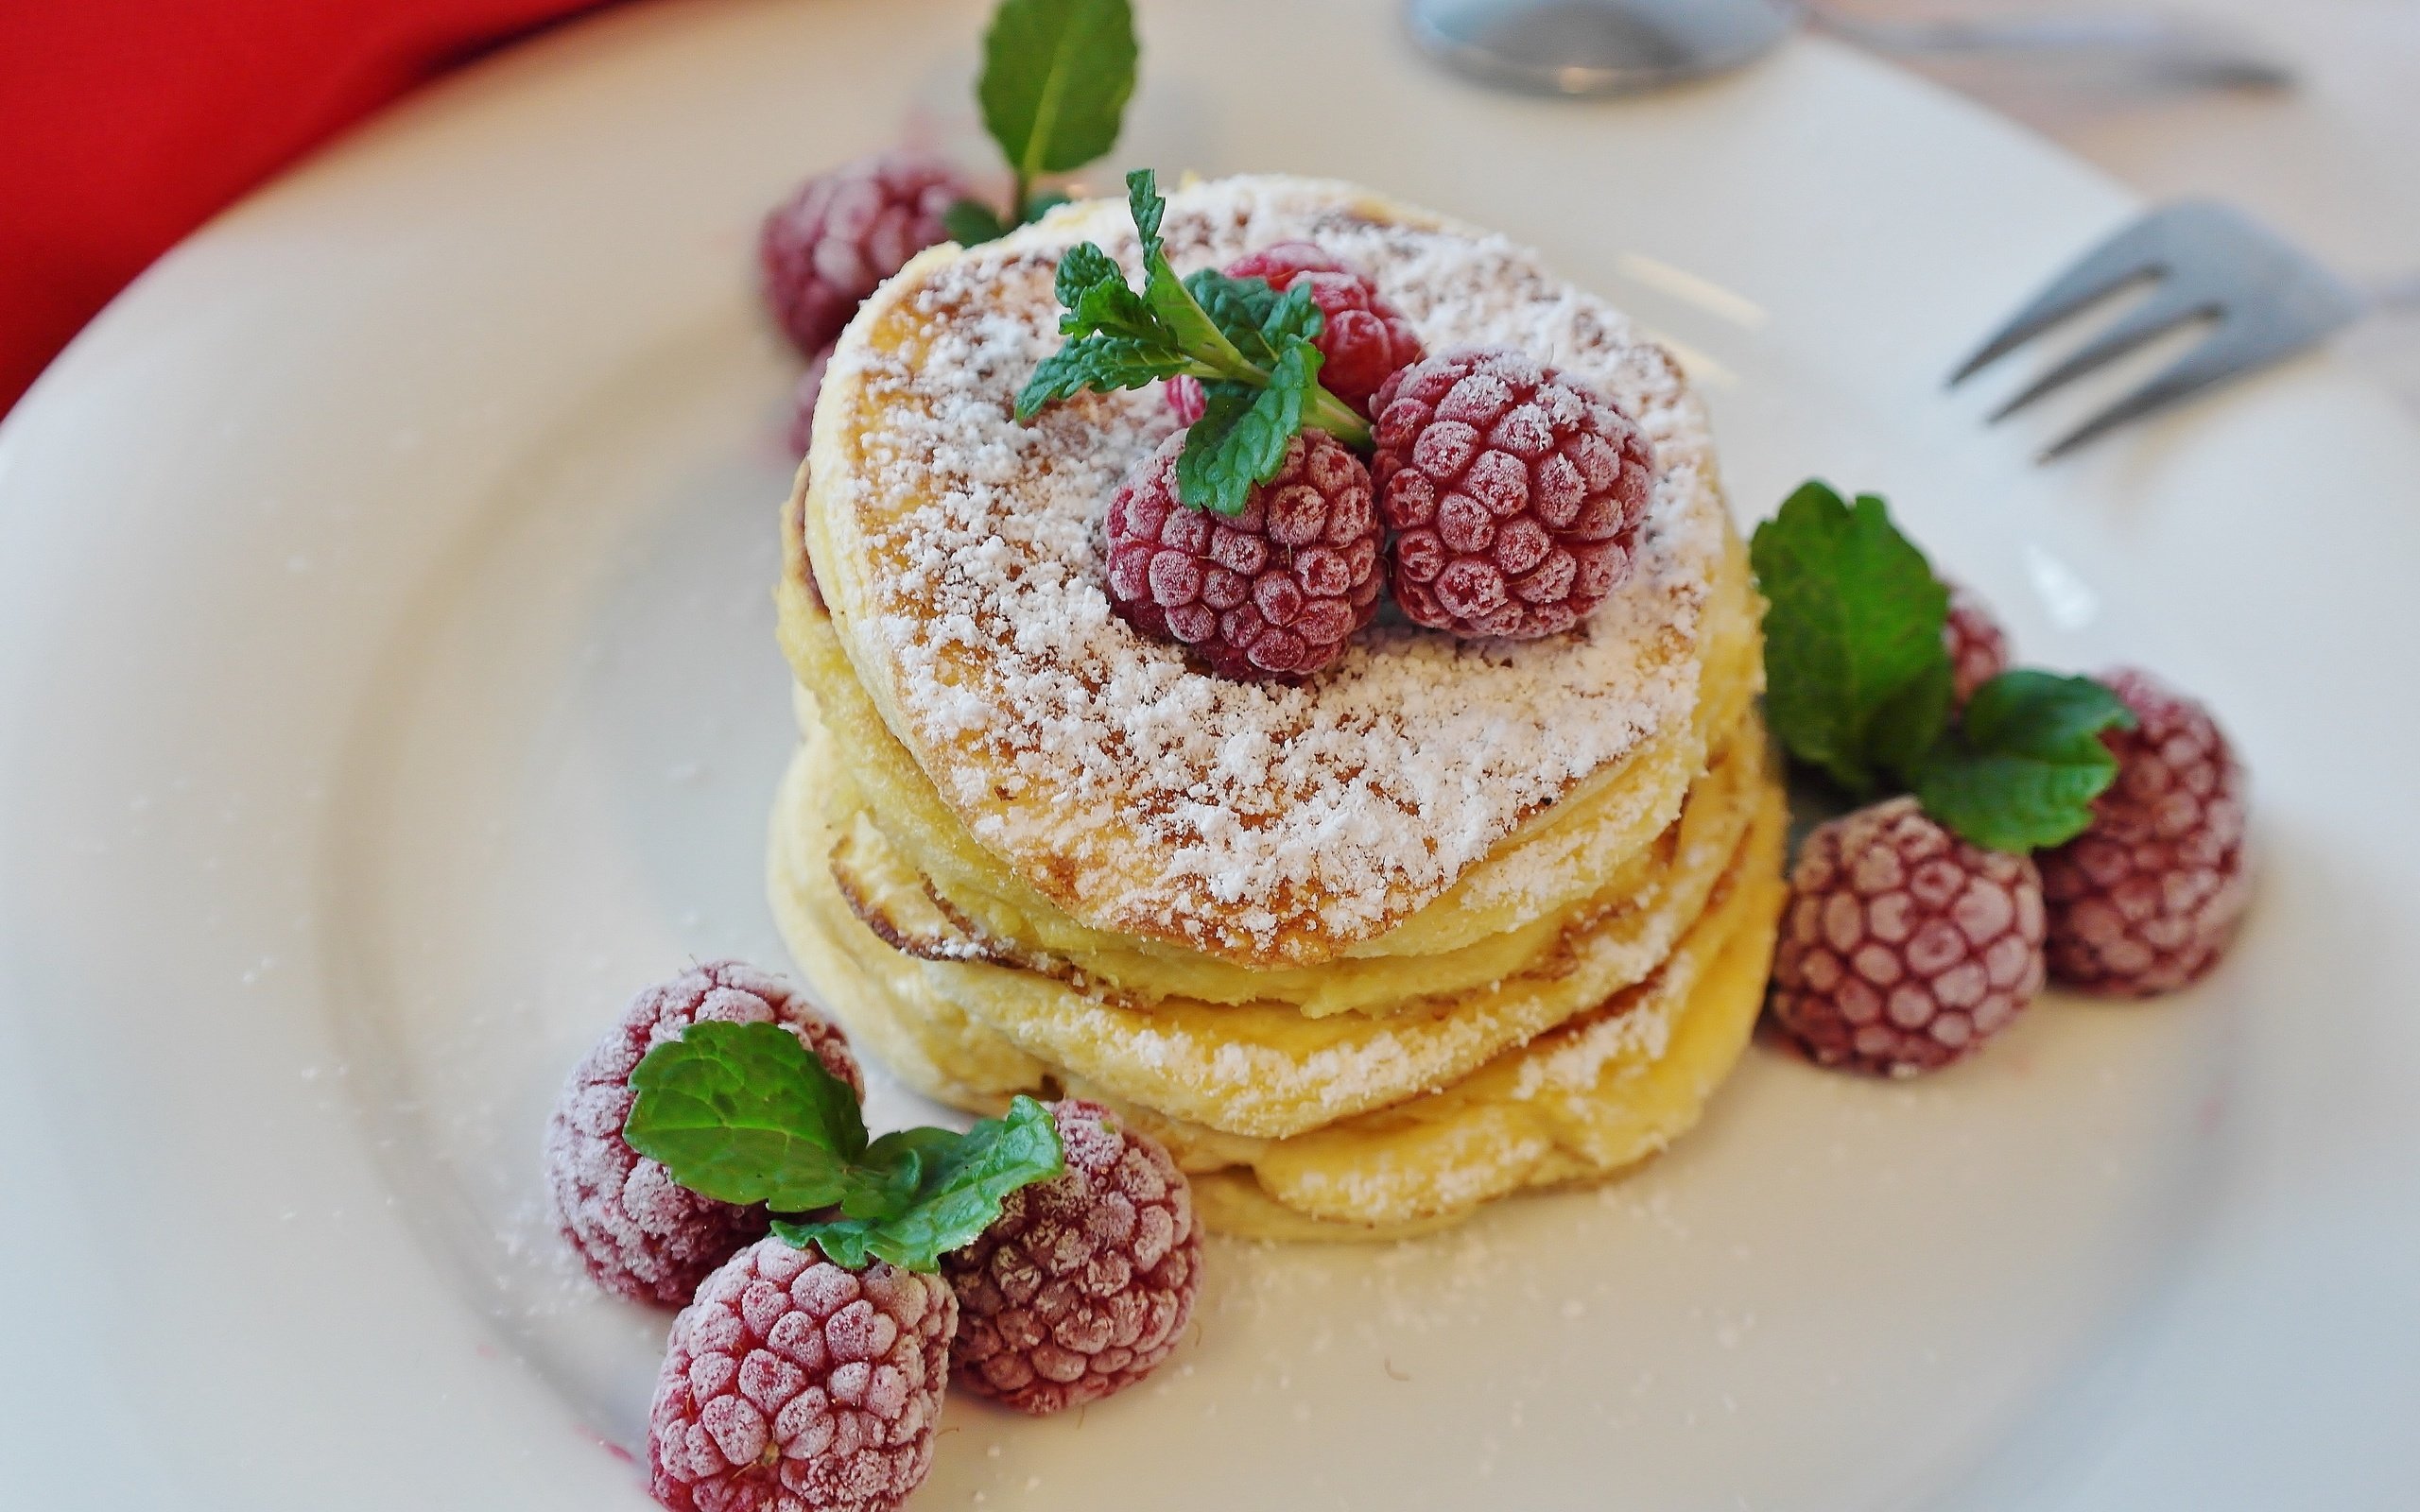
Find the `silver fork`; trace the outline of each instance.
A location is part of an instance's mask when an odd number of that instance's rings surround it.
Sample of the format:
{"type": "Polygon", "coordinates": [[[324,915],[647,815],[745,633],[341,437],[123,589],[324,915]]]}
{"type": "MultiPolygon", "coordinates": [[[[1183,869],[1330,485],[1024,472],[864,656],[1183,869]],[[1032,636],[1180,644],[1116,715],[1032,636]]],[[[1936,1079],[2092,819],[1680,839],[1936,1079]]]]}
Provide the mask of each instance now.
{"type": "Polygon", "coordinates": [[[2140,281],[2155,284],[2151,297],[1993,412],[1993,423],[2190,320],[2208,320],[2214,327],[2200,346],[2039,454],[2043,462],[2063,455],[2125,423],[2167,408],[2204,389],[2279,361],[2315,343],[2374,307],[2420,301],[2420,277],[2366,292],[2347,284],[2250,216],[2223,203],[2187,199],[2158,208],[2133,222],[2063,272],[1976,351],[1947,381],[1953,386],[2083,309],[2140,281]]]}

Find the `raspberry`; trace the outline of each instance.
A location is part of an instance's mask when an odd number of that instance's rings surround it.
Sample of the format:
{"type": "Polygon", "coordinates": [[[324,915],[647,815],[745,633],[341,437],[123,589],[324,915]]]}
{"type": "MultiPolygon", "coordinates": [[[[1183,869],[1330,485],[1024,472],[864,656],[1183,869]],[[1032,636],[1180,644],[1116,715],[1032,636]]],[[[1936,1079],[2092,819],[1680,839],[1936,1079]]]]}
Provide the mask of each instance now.
{"type": "Polygon", "coordinates": [[[2179,988],[2204,973],[2221,954],[2249,899],[2250,885],[2244,855],[2248,780],[2208,710],[2139,671],[2122,669],[2100,679],[2135,713],[2135,729],[2105,731],[2100,738],[2120,763],[2115,782],[2094,802],[2094,820],[2083,834],[2040,858],[2048,908],[2048,960],[2052,975],[2064,986],[2110,996],[2146,996],[2179,988]]]}
{"type": "Polygon", "coordinates": [[[1952,662],[1954,701],[1962,707],[1980,686],[2010,668],[2012,658],[2009,638],[1980,599],[1960,583],[1944,581],[1949,592],[1948,616],[1943,636],[1952,662]]]}
{"type": "Polygon", "coordinates": [[[918,251],[946,238],[942,217],[949,205],[969,195],[968,187],[946,163],[932,154],[904,150],[860,159],[809,180],[763,222],[759,249],[767,295],[781,323],[802,353],[813,354],[833,342],[865,298],[918,251]]]}
{"type": "Polygon", "coordinates": [[[1978,849],[1926,816],[1913,798],[1898,798],[1821,825],[1805,840],[1792,876],[1792,895],[1776,957],[1769,1006],[1781,1027],[1822,1063],[1903,1076],[1939,1068],[1970,1054],[2013,1019],[2039,990],[2044,977],[2044,903],[2040,879],[2030,857],[1978,849]]]}
{"type": "Polygon", "coordinates": [[[1569,629],[1624,579],[1651,488],[1654,465],[1650,442],[1622,411],[1578,381],[1510,350],[1466,349],[1426,359],[1395,374],[1378,390],[1374,474],[1385,522],[1397,533],[1389,550],[1391,582],[1398,604],[1415,623],[1466,636],[1542,637],[1569,629]]]}
{"type": "Polygon", "coordinates": [[[1164,398],[1182,424],[1188,427],[1203,418],[1206,411],[1206,397],[1198,381],[1188,377],[1180,376],[1166,382],[1163,387],[1164,398]]]}
{"type": "Polygon", "coordinates": [[[637,1155],[620,1132],[634,1100],[627,1079],[648,1051],[700,1021],[783,1023],[861,1097],[863,1079],[842,1032],[817,1015],[788,982],[738,962],[717,960],[638,993],[610,1034],[580,1061],[562,1089],[549,1121],[545,1144],[550,1190],[560,1228],[599,1286],[634,1300],[675,1306],[686,1303],[700,1280],[742,1246],[766,1233],[769,1221],[764,1211],[714,1201],[677,1186],[659,1163],[637,1155]]]}
{"type": "Polygon", "coordinates": [[[1051,1108],[1066,1154],[1066,1172],[1051,1181],[1020,1189],[1005,1199],[1001,1215],[974,1245],[943,1258],[943,1270],[957,1292],[961,1321],[952,1358],[959,1384],[1029,1413],[1046,1414],[1104,1398],[1143,1378],[1170,1352],[1193,1310],[1200,1276],[1200,1241],[1193,1223],[1189,1187],[1167,1151],[1150,1137],[1119,1128],[1104,1108],[1071,1099],[1051,1108]]]}
{"type": "MultiPolygon", "coordinates": [[[[1321,385],[1366,417],[1374,414],[1371,404],[1374,392],[1395,371],[1421,359],[1424,349],[1408,320],[1381,297],[1367,278],[1307,241],[1288,241],[1256,250],[1230,263],[1222,271],[1231,278],[1258,277],[1282,293],[1299,280],[1307,282],[1311,298],[1325,317],[1322,334],[1313,342],[1324,358],[1320,374],[1321,385]]],[[[1204,397],[1197,381],[1179,377],[1165,388],[1168,403],[1187,425],[1201,417],[1204,397]]]]}
{"type": "Polygon", "coordinates": [[[673,1512],[889,1512],[906,1499],[928,1471],[959,1308],[946,1281],[878,1263],[854,1273],[775,1237],[741,1249],[700,1286],[695,1300],[674,1322],[650,1413],[651,1490],[673,1512]]]}
{"type": "Polygon", "coordinates": [[[1379,529],[1368,471],[1351,452],[1324,432],[1309,429],[1290,441],[1281,469],[1271,480],[1253,490],[1240,515],[1227,518],[1185,506],[1177,497],[1176,467],[1185,438],[1176,434],[1127,476],[1111,501],[1105,524],[1109,591],[1114,610],[1139,629],[1194,649],[1218,674],[1236,679],[1301,677],[1320,671],[1340,658],[1347,639],[1374,617],[1379,590],[1379,529]]]}

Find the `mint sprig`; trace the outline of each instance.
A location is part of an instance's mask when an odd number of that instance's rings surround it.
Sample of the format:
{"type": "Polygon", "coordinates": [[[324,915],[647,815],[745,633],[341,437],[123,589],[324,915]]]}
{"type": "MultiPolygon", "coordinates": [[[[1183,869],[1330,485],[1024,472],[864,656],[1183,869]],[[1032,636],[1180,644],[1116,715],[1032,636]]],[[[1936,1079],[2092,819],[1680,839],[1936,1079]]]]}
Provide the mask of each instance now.
{"type": "Polygon", "coordinates": [[[1049,1110],[1028,1097],[1017,1097],[1004,1119],[980,1121],[964,1135],[925,1126],[869,1139],[855,1095],[786,1030],[777,1025],[708,1022],[649,1051],[630,1077],[637,1097],[624,1125],[624,1137],[637,1153],[661,1162],[678,1185],[720,1201],[766,1206],[777,1213],[776,1231],[793,1245],[817,1244],[836,1263],[858,1267],[869,1256],[915,1270],[933,1271],[942,1254],[971,1244],[997,1216],[1009,1193],[1063,1172],[1063,1153],[1049,1110]]]}
{"type": "Polygon", "coordinates": [[[870,1257],[912,1269],[931,1269],[941,1255],[973,1242],[999,1214],[1004,1199],[1016,1189],[1063,1170],[1063,1156],[1053,1118],[1041,1103],[1020,1095],[1003,1119],[978,1121],[963,1137],[926,1127],[882,1137],[867,1150],[867,1164],[881,1166],[890,1176],[884,1192],[897,1202],[895,1212],[864,1215],[845,1209],[840,1219],[775,1222],[775,1232],[795,1246],[817,1245],[834,1263],[856,1269],[870,1257]]]}
{"type": "Polygon", "coordinates": [[[2089,827],[2093,801],[2116,778],[2118,761],[2099,738],[2101,730],[2134,726],[2134,715],[2112,691],[2089,679],[2020,669],[1999,675],[1975,692],[1958,725],[1927,754],[1913,776],[1914,792],[1928,814],[1985,849],[2019,851],[2062,844],[2089,827]]]}
{"type": "Polygon", "coordinates": [[[1952,712],[1951,666],[1944,637],[1948,594],[1921,551],[1897,530],[1879,496],[1861,494],[1852,504],[1821,481],[1803,484],[1754,534],[1750,558],[1770,608],[1765,621],[1768,717],[1775,734],[1791,754],[1858,799],[1887,791],[1912,791],[1932,817],[1979,847],[2018,852],[2063,844],[2091,824],[2091,803],[2114,780],[2118,765],[2099,735],[2134,723],[2122,701],[2097,681],[2031,670],[2006,672],[1976,691],[1962,712],[1952,712]]]}
{"type": "Polygon", "coordinates": [[[1367,447],[1371,429],[1358,413],[1317,382],[1322,356],[1314,343],[1325,321],[1304,282],[1279,295],[1262,279],[1233,279],[1208,269],[1180,280],[1167,256],[1159,231],[1167,208],[1150,169],[1128,175],[1129,209],[1139,237],[1144,286],[1136,291],[1118,264],[1094,243],[1079,243],[1063,255],[1054,283],[1066,343],[1039,365],[1015,403],[1021,420],[1080,392],[1129,389],[1181,375],[1203,384],[1206,414],[1189,432],[1178,473],[1179,497],[1187,505],[1230,516],[1241,514],[1251,489],[1275,475],[1290,438],[1306,425],[1319,427],[1349,445],[1367,447]]]}
{"type": "Polygon", "coordinates": [[[1107,154],[1114,146],[1135,84],[1139,51],[1129,0],[1001,0],[984,41],[984,65],[977,91],[986,127],[1011,166],[1014,183],[1010,212],[1004,216],[975,200],[953,206],[947,224],[953,237],[966,246],[1000,235],[1013,225],[1034,220],[1064,198],[1034,191],[1042,175],[1076,169],[1107,154]]]}

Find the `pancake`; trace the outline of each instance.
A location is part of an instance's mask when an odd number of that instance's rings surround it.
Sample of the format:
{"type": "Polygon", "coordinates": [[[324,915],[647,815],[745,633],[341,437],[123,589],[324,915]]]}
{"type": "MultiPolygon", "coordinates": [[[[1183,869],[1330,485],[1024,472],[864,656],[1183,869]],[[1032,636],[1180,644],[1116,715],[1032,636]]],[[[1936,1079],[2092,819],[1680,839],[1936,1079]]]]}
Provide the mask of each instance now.
{"type": "MultiPolygon", "coordinates": [[[[1197,185],[1171,196],[1163,231],[1179,266],[1206,266],[1279,239],[1309,238],[1366,270],[1435,350],[1468,343],[1514,344],[1595,384],[1632,415],[1654,447],[1659,471],[1627,581],[1574,633],[1528,643],[1470,642],[1387,624],[1363,634],[1337,667],[1299,686],[1209,679],[1111,613],[1098,558],[1098,511],[1121,475],[1176,424],[1156,392],[1083,396],[1017,423],[1014,392],[1059,338],[1051,279],[1063,249],[1087,238],[1132,261],[1135,242],[1118,203],[1079,203],[984,247],[928,249],[867,301],[838,345],[817,407],[812,469],[782,594],[786,640],[803,680],[818,679],[792,621],[819,597],[870,709],[1038,930],[1058,921],[1256,969],[1325,964],[1389,936],[1435,904],[1440,914],[1399,951],[1430,952],[1501,930],[1491,909],[1534,914],[1596,891],[1599,874],[1542,874],[1522,840],[1592,807],[1639,845],[1659,832],[1702,757],[1689,733],[1703,696],[1715,586],[1736,551],[1703,416],[1672,360],[1609,305],[1550,275],[1529,251],[1343,185],[1268,177],[1197,185]]],[[[887,806],[885,828],[946,889],[943,836],[916,834],[887,806]]]]}

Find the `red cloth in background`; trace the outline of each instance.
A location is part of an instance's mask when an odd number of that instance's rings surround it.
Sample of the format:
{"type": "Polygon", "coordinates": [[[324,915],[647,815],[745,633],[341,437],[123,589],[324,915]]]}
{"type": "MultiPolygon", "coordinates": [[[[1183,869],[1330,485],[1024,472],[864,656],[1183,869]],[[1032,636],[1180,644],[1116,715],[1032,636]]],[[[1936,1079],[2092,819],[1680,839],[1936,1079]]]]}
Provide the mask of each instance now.
{"type": "Polygon", "coordinates": [[[336,131],[448,66],[600,0],[0,0],[0,413],[5,411],[83,324],[153,259],[221,208],[336,131]]]}

